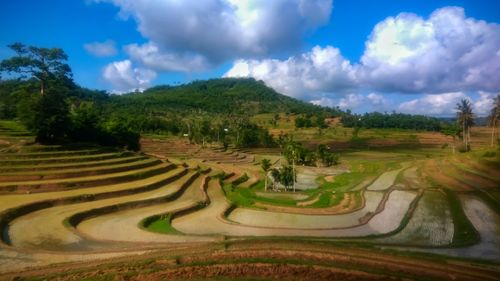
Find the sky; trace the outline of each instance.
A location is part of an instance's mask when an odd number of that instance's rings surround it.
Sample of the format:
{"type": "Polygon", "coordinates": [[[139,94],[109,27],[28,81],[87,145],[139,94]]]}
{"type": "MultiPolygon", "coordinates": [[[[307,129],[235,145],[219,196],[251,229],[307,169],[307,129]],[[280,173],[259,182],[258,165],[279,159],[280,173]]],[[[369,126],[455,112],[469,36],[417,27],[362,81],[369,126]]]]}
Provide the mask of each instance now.
{"type": "Polygon", "coordinates": [[[0,5],[0,60],[14,55],[6,45],[16,42],[42,47],[61,47],[68,54],[75,81],[85,87],[119,93],[164,84],[177,85],[195,80],[225,77],[255,77],[282,94],[325,106],[337,106],[360,113],[372,111],[387,112],[393,111],[434,116],[453,116],[456,102],[465,98],[472,101],[476,115],[487,115],[494,98],[500,91],[500,0],[377,0],[158,0],[1,0],[0,5]]]}

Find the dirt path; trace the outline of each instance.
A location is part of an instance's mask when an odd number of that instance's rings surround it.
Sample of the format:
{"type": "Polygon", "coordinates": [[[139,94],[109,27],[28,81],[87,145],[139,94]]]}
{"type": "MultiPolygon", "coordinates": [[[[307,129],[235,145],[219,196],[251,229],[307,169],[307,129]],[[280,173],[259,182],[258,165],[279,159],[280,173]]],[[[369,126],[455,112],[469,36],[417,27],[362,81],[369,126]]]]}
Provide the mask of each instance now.
{"type": "Polygon", "coordinates": [[[41,276],[45,279],[68,280],[92,279],[133,280],[141,281],[148,280],[229,280],[245,278],[260,280],[412,280],[420,279],[437,280],[482,280],[487,281],[498,280],[499,266],[486,266],[468,262],[400,256],[378,250],[336,246],[332,244],[270,241],[263,240],[250,243],[244,241],[234,242],[225,250],[219,246],[196,246],[168,249],[146,253],[140,256],[121,257],[97,262],[73,263],[49,267],[31,269],[0,276],[0,280],[13,280],[41,276]]]}

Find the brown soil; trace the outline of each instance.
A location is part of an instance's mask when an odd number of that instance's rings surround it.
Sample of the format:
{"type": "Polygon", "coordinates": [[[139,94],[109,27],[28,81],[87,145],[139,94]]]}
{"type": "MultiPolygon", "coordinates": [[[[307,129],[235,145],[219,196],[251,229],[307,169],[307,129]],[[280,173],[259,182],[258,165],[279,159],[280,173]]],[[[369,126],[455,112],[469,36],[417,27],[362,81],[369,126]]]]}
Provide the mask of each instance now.
{"type": "Polygon", "coordinates": [[[76,280],[108,277],[114,280],[208,280],[223,277],[232,279],[245,278],[258,278],[266,280],[397,280],[404,279],[477,280],[497,280],[500,269],[497,265],[479,265],[474,263],[449,260],[433,259],[423,256],[419,258],[400,256],[373,249],[346,248],[320,242],[302,243],[295,241],[283,242],[265,241],[245,241],[226,244],[226,249],[220,244],[190,246],[174,249],[162,250],[140,256],[132,256],[112,259],[98,262],[80,263],[71,263],[7,274],[0,276],[0,280],[17,280],[30,277],[41,277],[45,280],[76,280]]]}
{"type": "Polygon", "coordinates": [[[422,167],[422,174],[424,179],[427,176],[431,178],[439,184],[445,187],[450,188],[454,190],[461,191],[471,191],[472,189],[456,179],[452,177],[447,175],[443,170],[443,166],[436,159],[432,159],[425,162],[422,167]]]}
{"type": "Polygon", "coordinates": [[[330,182],[334,182],[335,178],[335,176],[333,175],[327,175],[329,176],[325,176],[324,179],[325,181],[330,182]]]}
{"type": "Polygon", "coordinates": [[[313,198],[309,200],[301,202],[296,203],[297,206],[299,207],[303,207],[310,206],[319,201],[321,194],[322,193],[319,193],[313,198]]]}

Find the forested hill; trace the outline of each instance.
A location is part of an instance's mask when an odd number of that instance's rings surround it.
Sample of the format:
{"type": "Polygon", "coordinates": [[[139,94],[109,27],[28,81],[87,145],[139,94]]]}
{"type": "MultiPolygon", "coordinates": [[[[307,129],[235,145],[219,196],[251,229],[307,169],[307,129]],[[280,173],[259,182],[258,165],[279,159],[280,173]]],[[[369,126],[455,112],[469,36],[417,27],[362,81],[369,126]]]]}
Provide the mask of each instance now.
{"type": "Polygon", "coordinates": [[[108,101],[118,109],[125,110],[154,112],[171,111],[179,112],[186,111],[203,111],[212,113],[235,114],[253,115],[261,113],[277,113],[281,112],[298,113],[311,113],[321,111],[327,111],[333,113],[340,113],[333,109],[325,108],[301,101],[292,98],[278,93],[263,83],[250,78],[224,78],[202,81],[196,81],[188,84],[177,86],[158,86],[148,89],[141,93],[137,92],[113,97],[108,101]]]}

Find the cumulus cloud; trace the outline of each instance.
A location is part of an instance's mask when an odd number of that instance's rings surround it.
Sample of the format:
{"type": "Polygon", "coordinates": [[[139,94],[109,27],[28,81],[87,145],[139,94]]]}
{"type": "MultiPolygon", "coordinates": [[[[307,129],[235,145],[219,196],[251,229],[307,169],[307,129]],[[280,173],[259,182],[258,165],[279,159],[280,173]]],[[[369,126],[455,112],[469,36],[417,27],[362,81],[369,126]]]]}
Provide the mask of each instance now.
{"type": "Polygon", "coordinates": [[[387,111],[393,106],[392,102],[381,95],[376,93],[370,93],[367,95],[356,93],[349,93],[340,98],[333,98],[324,96],[318,99],[312,100],[311,99],[311,103],[318,105],[330,107],[338,107],[344,110],[349,109],[355,111],[387,111]]]}
{"type": "Polygon", "coordinates": [[[138,90],[142,91],[143,90],[148,87],[153,79],[156,78],[157,73],[149,69],[139,68],[135,68],[130,60],[123,60],[110,63],[104,68],[103,72],[103,76],[105,80],[111,84],[114,88],[114,92],[120,93],[138,90]]]}
{"type": "Polygon", "coordinates": [[[111,40],[107,40],[103,42],[95,42],[84,44],[84,49],[89,53],[97,57],[108,57],[113,56],[117,54],[117,50],[115,46],[115,42],[111,40]]]}
{"type": "Polygon", "coordinates": [[[196,71],[200,71],[208,68],[209,64],[203,56],[195,54],[179,54],[163,52],[153,43],[150,42],[142,45],[132,44],[126,46],[125,49],[130,58],[150,68],[161,71],[178,71],[183,72],[196,71]]]}
{"type": "Polygon", "coordinates": [[[398,108],[398,110],[405,113],[418,114],[424,115],[447,116],[455,114],[456,112],[455,108],[457,103],[462,99],[470,99],[462,92],[450,92],[452,93],[436,94],[427,94],[420,98],[415,99],[401,103],[398,108]]]}
{"type": "Polygon", "coordinates": [[[479,94],[479,98],[473,103],[473,108],[475,113],[480,116],[486,116],[491,113],[490,112],[493,106],[495,96],[499,94],[500,94],[500,93],[490,93],[481,91],[477,94],[479,94]]]}
{"type": "Polygon", "coordinates": [[[454,7],[446,7],[434,11],[427,20],[414,14],[403,13],[395,17],[390,17],[377,24],[366,43],[366,48],[361,60],[362,68],[360,75],[364,83],[377,90],[392,92],[416,92],[439,93],[470,90],[496,91],[500,89],[500,80],[496,76],[500,69],[500,25],[465,17],[464,8],[454,7]]]}
{"type": "Polygon", "coordinates": [[[244,57],[257,57],[280,53],[286,50],[296,50],[302,45],[304,35],[309,31],[328,22],[332,8],[332,0],[275,0],[271,1],[255,0],[211,0],[189,1],[167,0],[162,1],[140,0],[94,0],[98,2],[110,2],[120,8],[120,14],[123,18],[132,17],[137,23],[139,32],[151,42],[142,46],[135,46],[135,59],[150,61],[152,45],[155,49],[155,57],[160,57],[163,63],[150,65],[161,70],[170,70],[183,71],[198,70],[201,63],[209,62],[215,65],[229,59],[234,59],[244,57]],[[174,60],[179,55],[181,62],[187,62],[186,67],[178,67],[179,62],[174,60]],[[140,58],[141,54],[147,57],[140,58]],[[144,49],[140,52],[137,48],[144,49]]]}
{"type": "MultiPolygon", "coordinates": [[[[365,50],[359,63],[352,64],[342,56],[339,50],[331,46],[321,47],[317,46],[304,54],[292,56],[286,60],[264,59],[259,60],[245,59],[235,61],[232,68],[224,75],[235,77],[253,77],[263,81],[280,92],[295,97],[317,101],[324,99],[332,100],[334,105],[355,104],[349,90],[403,93],[443,94],[441,100],[437,96],[427,96],[412,103],[424,103],[431,100],[443,101],[457,95],[448,93],[463,91],[477,91],[494,92],[500,90],[500,80],[496,76],[500,71],[500,28],[498,24],[490,23],[466,17],[463,9],[458,7],[446,7],[435,11],[426,19],[414,14],[402,13],[395,17],[389,17],[375,26],[365,45],[365,50]],[[343,103],[338,99],[343,96],[343,103]]],[[[379,94],[374,93],[363,97],[365,101],[380,108],[387,108],[391,104],[379,94]]],[[[442,114],[446,113],[438,103],[429,113],[442,114]]],[[[425,110],[425,107],[414,110],[410,102],[401,106],[410,111],[425,110]]]]}
{"type": "Polygon", "coordinates": [[[239,60],[235,62],[233,66],[224,76],[227,77],[253,77],[264,82],[279,92],[298,98],[310,98],[323,92],[328,92],[343,91],[356,86],[355,68],[351,65],[349,61],[342,57],[338,49],[330,46],[323,48],[316,46],[311,51],[298,56],[294,56],[284,60],[271,59],[257,60],[239,60]]]}

